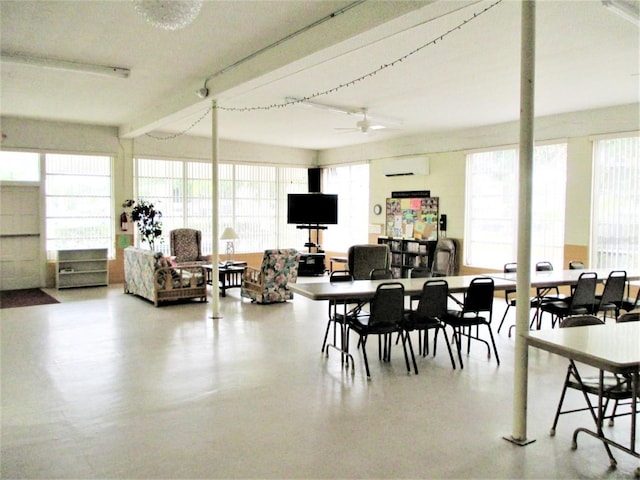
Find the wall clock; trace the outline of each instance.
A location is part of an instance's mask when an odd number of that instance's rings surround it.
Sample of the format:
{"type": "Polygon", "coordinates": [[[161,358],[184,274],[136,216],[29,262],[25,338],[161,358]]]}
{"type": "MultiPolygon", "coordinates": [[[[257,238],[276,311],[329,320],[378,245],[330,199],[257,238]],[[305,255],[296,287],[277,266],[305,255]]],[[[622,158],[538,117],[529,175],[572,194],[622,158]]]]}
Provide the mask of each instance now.
{"type": "Polygon", "coordinates": [[[382,209],[381,205],[377,204],[373,206],[373,211],[375,215],[380,215],[382,211],[382,209]]]}

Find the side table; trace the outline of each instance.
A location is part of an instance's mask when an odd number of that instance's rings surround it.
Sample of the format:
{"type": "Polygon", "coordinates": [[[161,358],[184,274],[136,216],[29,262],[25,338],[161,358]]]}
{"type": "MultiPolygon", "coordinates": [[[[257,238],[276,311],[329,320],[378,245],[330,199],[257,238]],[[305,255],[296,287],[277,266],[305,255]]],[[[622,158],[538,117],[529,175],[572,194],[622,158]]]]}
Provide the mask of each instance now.
{"type": "MultiPolygon", "coordinates": [[[[242,283],[242,276],[247,266],[246,262],[233,262],[229,264],[219,264],[219,279],[218,283],[222,297],[226,297],[226,290],[230,288],[240,288],[242,283]]],[[[211,264],[203,265],[207,274],[207,282],[210,286],[212,283],[212,274],[213,268],[211,264]]]]}

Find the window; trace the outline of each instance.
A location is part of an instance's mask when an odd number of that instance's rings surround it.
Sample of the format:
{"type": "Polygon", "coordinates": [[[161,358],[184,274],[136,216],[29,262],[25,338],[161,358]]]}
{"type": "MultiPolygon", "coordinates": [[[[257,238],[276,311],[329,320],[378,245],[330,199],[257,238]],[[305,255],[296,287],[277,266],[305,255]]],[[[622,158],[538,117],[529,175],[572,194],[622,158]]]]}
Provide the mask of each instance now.
{"type": "Polygon", "coordinates": [[[22,152],[0,151],[0,181],[23,182],[40,182],[40,154],[29,152],[22,152]]]}
{"type": "Polygon", "coordinates": [[[162,225],[163,233],[155,249],[168,255],[170,250],[169,231],[178,228],[194,228],[202,231],[202,245],[203,253],[212,251],[211,233],[212,203],[211,178],[211,165],[203,162],[187,162],[179,160],[136,159],[136,197],[152,202],[157,209],[162,212],[162,225]]]}
{"type": "Polygon", "coordinates": [[[590,265],[594,268],[621,268],[629,270],[636,270],[640,268],[640,215],[637,210],[640,203],[640,136],[604,139],[594,141],[594,157],[592,207],[591,254],[590,265]]]}
{"type": "MultiPolygon", "coordinates": [[[[287,193],[305,192],[307,188],[307,168],[219,163],[218,168],[218,195],[219,209],[218,228],[220,233],[227,227],[233,227],[240,238],[234,242],[235,252],[255,252],[270,248],[286,247],[301,248],[306,241],[306,233],[286,224],[287,193]]],[[[169,233],[172,229],[186,227],[202,230],[202,249],[205,254],[214,250],[211,238],[212,200],[211,163],[177,160],[138,159],[136,177],[137,197],[151,201],[163,213],[163,241],[157,249],[169,254],[169,233]]]]}
{"type": "Polygon", "coordinates": [[[63,249],[92,248],[108,248],[110,257],[114,257],[113,244],[112,199],[111,186],[112,158],[104,156],[70,155],[61,154],[45,154],[46,247],[49,257],[53,258],[54,252],[63,249]]]}
{"type": "Polygon", "coordinates": [[[350,165],[323,169],[323,193],[338,194],[338,212],[339,220],[338,225],[330,225],[324,235],[324,248],[331,251],[346,252],[350,246],[357,244],[368,243],[369,205],[369,164],[350,165]]]}
{"type": "Polygon", "coordinates": [[[268,248],[294,248],[301,249],[306,241],[307,232],[296,229],[296,226],[287,224],[287,194],[307,192],[307,169],[298,167],[283,167],[256,165],[220,165],[220,180],[221,184],[220,211],[225,213],[225,218],[221,217],[220,230],[231,225],[240,238],[236,242],[236,251],[249,252],[258,252],[268,248]],[[222,208],[222,196],[225,192],[225,209],[222,208]],[[223,187],[223,177],[227,187],[223,187]]]}
{"type": "MultiPolygon", "coordinates": [[[[466,209],[465,264],[478,267],[501,269],[505,263],[516,261],[517,255],[518,173],[518,151],[514,149],[500,150],[467,154],[466,187],[466,209]]],[[[563,265],[564,237],[564,212],[566,181],[566,143],[536,146],[534,153],[532,186],[532,262],[549,261],[556,265],[563,265]]]]}

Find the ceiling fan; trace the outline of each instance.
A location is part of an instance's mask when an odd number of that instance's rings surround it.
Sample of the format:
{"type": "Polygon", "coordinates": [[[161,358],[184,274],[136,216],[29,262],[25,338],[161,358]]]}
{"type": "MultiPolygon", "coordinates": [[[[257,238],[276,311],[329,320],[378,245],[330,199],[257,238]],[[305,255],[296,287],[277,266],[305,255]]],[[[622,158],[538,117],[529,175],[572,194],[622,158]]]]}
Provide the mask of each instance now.
{"type": "Polygon", "coordinates": [[[366,134],[372,131],[383,130],[392,130],[386,124],[401,125],[403,122],[397,119],[368,115],[368,108],[353,109],[337,106],[318,103],[293,97],[286,97],[286,101],[291,104],[302,107],[308,107],[360,118],[354,127],[344,128],[336,128],[336,130],[340,130],[344,133],[349,133],[356,132],[366,134]]]}
{"type": "Polygon", "coordinates": [[[367,108],[362,108],[359,113],[363,118],[356,123],[356,127],[346,128],[336,128],[336,130],[340,130],[346,133],[351,132],[359,132],[365,134],[369,133],[371,131],[386,129],[387,127],[381,124],[377,123],[372,123],[367,114],[368,111],[367,108]]]}

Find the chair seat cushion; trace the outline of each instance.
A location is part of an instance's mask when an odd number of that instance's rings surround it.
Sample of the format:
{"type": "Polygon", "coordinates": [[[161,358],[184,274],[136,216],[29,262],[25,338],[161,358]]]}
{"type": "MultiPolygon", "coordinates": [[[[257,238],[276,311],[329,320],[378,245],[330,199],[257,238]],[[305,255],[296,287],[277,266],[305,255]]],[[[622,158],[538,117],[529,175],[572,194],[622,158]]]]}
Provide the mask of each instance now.
{"type": "Polygon", "coordinates": [[[556,315],[564,316],[570,314],[586,314],[590,313],[590,309],[586,307],[575,306],[572,309],[570,303],[563,301],[556,301],[554,302],[547,302],[543,303],[541,307],[543,311],[556,315]]]}
{"type": "Polygon", "coordinates": [[[440,321],[436,318],[423,315],[420,315],[418,312],[411,310],[405,312],[404,320],[402,323],[402,327],[406,330],[433,328],[438,327],[442,325],[440,321]]]}
{"type": "Polygon", "coordinates": [[[443,320],[448,324],[454,326],[468,326],[480,324],[487,323],[486,317],[476,315],[467,313],[468,314],[463,315],[461,311],[453,310],[449,310],[446,316],[443,320]]]}
{"type": "Polygon", "coordinates": [[[398,325],[392,322],[386,323],[377,323],[371,327],[369,324],[369,316],[358,316],[357,318],[348,318],[348,326],[360,334],[377,334],[392,333],[398,331],[398,325]]]}
{"type": "MultiPolygon", "coordinates": [[[[621,381],[621,378],[614,375],[605,375],[603,381],[604,390],[607,397],[611,399],[624,399],[631,398],[632,395],[631,382],[621,381]]],[[[595,377],[582,378],[582,386],[575,380],[569,380],[567,384],[568,387],[578,390],[583,390],[588,393],[595,395],[599,395],[599,379],[595,377]]]]}

